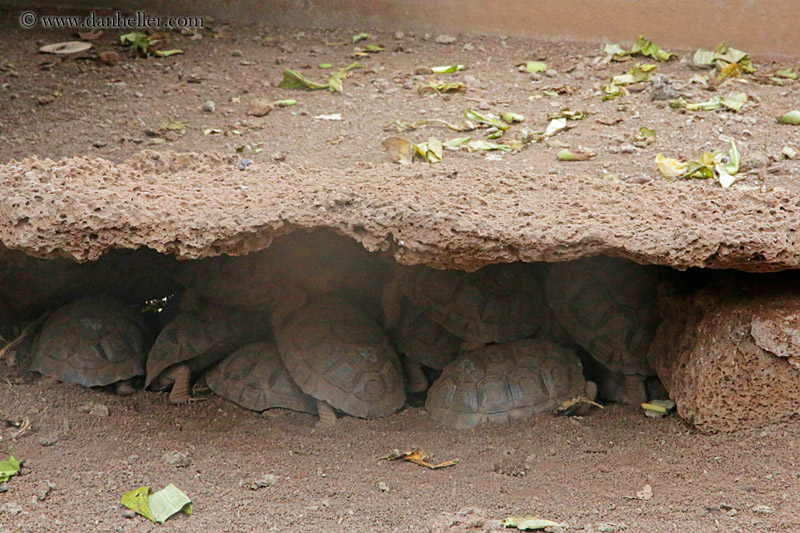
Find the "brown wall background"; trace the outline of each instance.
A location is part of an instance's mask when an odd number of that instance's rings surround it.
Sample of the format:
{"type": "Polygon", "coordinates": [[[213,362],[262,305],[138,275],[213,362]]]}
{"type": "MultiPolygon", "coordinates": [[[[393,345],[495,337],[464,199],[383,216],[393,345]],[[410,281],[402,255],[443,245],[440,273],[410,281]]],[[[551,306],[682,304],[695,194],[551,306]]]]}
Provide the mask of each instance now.
{"type": "MultiPolygon", "coordinates": [[[[167,2],[155,0],[63,0],[58,4],[86,8],[100,5],[117,9],[143,9],[154,13],[184,15],[206,15],[234,21],[271,23],[291,26],[338,27],[357,29],[412,30],[436,33],[481,32],[534,37],[622,41],[634,39],[641,33],[665,46],[680,48],[712,47],[722,41],[755,54],[775,54],[800,56],[800,0],[435,0],[172,0],[167,2]]],[[[29,8],[37,2],[10,0],[5,5],[29,8]]]]}

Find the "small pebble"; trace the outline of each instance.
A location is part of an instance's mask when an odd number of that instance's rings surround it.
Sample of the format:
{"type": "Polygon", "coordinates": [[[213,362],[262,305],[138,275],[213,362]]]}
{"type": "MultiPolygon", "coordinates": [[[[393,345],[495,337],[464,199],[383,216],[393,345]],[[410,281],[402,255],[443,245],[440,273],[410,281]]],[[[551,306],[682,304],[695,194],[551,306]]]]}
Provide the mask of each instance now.
{"type": "Polygon", "coordinates": [[[104,64],[109,66],[113,66],[118,64],[120,60],[120,57],[118,53],[114,51],[103,51],[98,54],[98,59],[104,64]]]}
{"type": "Polygon", "coordinates": [[[209,100],[205,102],[201,105],[201,110],[205,112],[211,113],[215,112],[216,109],[216,105],[214,101],[209,100]]]}
{"type": "Polygon", "coordinates": [[[397,40],[401,40],[405,38],[405,35],[403,31],[395,31],[394,34],[394,38],[397,40]]]}
{"type": "Polygon", "coordinates": [[[78,407],[78,411],[82,412],[97,416],[105,417],[109,416],[109,409],[106,405],[100,404],[91,403],[87,403],[78,407]]]}
{"type": "Polygon", "coordinates": [[[22,507],[16,502],[8,502],[0,506],[0,514],[5,513],[12,515],[17,515],[23,511],[22,507]]]}
{"type": "Polygon", "coordinates": [[[256,98],[250,105],[247,114],[251,116],[260,117],[266,116],[268,114],[272,111],[274,107],[272,103],[268,100],[264,98],[256,98]]]}
{"type": "Polygon", "coordinates": [[[96,148],[102,148],[106,146],[107,146],[108,143],[104,141],[96,141],[94,142],[93,142],[92,146],[96,148]]]}
{"type": "Polygon", "coordinates": [[[0,493],[4,493],[9,491],[10,490],[10,486],[8,483],[4,482],[2,483],[0,483],[0,493]]]}
{"type": "Polygon", "coordinates": [[[238,162],[237,168],[238,170],[243,171],[253,163],[254,162],[250,159],[248,158],[244,158],[238,162]]]}
{"type": "Polygon", "coordinates": [[[136,513],[132,510],[128,509],[124,509],[122,512],[123,517],[128,519],[132,519],[136,517],[136,513]]]}
{"type": "Polygon", "coordinates": [[[387,492],[390,490],[388,484],[384,482],[379,482],[378,487],[379,488],[381,492],[387,492]]]}
{"type": "Polygon", "coordinates": [[[243,53],[241,50],[235,49],[236,50],[232,50],[231,55],[234,57],[240,57],[244,54],[243,53]]]}
{"type": "Polygon", "coordinates": [[[174,451],[166,452],[162,457],[163,462],[170,466],[181,468],[183,467],[187,467],[191,464],[187,454],[182,452],[173,450],[174,451]]]}
{"type": "Polygon", "coordinates": [[[447,45],[452,44],[456,41],[456,37],[451,35],[443,34],[436,36],[435,41],[438,45],[439,44],[447,45]]]}
{"type": "Polygon", "coordinates": [[[554,78],[558,76],[558,72],[556,70],[552,69],[548,69],[543,72],[544,76],[551,78],[554,78]]]}
{"type": "Polygon", "coordinates": [[[39,440],[40,445],[45,446],[53,446],[57,441],[58,440],[54,437],[41,437],[39,440]]]}

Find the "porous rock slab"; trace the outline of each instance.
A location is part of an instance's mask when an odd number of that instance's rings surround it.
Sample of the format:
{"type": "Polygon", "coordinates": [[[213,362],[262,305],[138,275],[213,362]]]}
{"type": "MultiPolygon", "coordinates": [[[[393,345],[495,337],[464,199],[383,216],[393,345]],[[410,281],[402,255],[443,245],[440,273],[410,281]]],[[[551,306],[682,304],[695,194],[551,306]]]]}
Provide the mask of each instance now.
{"type": "Polygon", "coordinates": [[[188,259],[224,254],[243,254],[267,247],[274,237],[299,228],[329,228],[360,241],[369,250],[390,250],[399,262],[472,270],[491,263],[514,261],[563,261],[600,253],[683,269],[694,266],[759,271],[779,270],[800,265],[800,240],[796,231],[800,217],[800,196],[786,191],[760,192],[722,189],[695,183],[658,180],[645,184],[629,184],[576,175],[564,176],[477,167],[469,173],[448,173],[420,163],[404,169],[393,165],[361,166],[346,171],[264,163],[237,172],[235,160],[191,154],[143,152],[120,164],[81,156],[55,161],[32,158],[0,165],[0,243],[40,258],[71,257],[79,261],[94,260],[111,249],[147,248],[188,259]]]}
{"type": "Polygon", "coordinates": [[[671,286],[661,286],[659,304],[663,320],[650,347],[648,357],[676,404],[680,416],[691,422],[702,432],[709,433],[761,426],[800,414],[797,391],[800,386],[800,362],[798,358],[798,328],[800,324],[800,292],[790,284],[726,281],[713,284],[695,293],[683,293],[671,286]]]}

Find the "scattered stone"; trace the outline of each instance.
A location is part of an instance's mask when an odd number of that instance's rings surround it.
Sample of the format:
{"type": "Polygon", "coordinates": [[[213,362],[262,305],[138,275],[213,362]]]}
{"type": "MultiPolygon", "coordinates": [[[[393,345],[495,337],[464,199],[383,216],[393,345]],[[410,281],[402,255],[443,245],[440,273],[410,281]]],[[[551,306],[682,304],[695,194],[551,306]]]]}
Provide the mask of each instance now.
{"type": "Polygon", "coordinates": [[[251,116],[260,117],[266,116],[268,114],[272,111],[274,107],[272,103],[268,100],[264,98],[257,98],[251,103],[249,108],[247,114],[251,116]]]}
{"type": "Polygon", "coordinates": [[[252,159],[246,158],[242,158],[237,165],[237,169],[241,171],[243,171],[253,163],[252,159]]]}
{"type": "Polygon", "coordinates": [[[629,529],[627,525],[620,523],[600,523],[595,526],[596,531],[602,533],[613,533],[629,529]]]}
{"type": "Polygon", "coordinates": [[[486,101],[483,101],[479,102],[477,107],[481,110],[489,110],[491,109],[491,105],[486,101]]]}
{"type": "Polygon", "coordinates": [[[394,38],[397,40],[401,40],[405,38],[405,35],[403,31],[399,31],[399,30],[394,32],[394,38]]]}
{"type": "Polygon", "coordinates": [[[466,43],[462,46],[462,50],[467,52],[472,51],[475,49],[474,45],[471,43],[466,43]]]}
{"type": "Polygon", "coordinates": [[[202,111],[210,113],[214,113],[216,109],[216,105],[214,101],[210,100],[208,100],[202,104],[201,109],[202,111]]]}
{"type": "Polygon", "coordinates": [[[165,453],[162,457],[163,462],[167,465],[180,468],[187,467],[190,465],[190,461],[188,455],[182,452],[173,450],[165,453]]]}
{"type": "Polygon", "coordinates": [[[5,513],[12,515],[17,515],[23,511],[22,507],[16,502],[8,502],[0,506],[0,514],[5,513]]]}
{"type": "Polygon", "coordinates": [[[424,76],[429,75],[433,73],[432,69],[430,67],[422,66],[421,67],[417,67],[414,72],[414,75],[419,75],[424,76]]]}
{"type": "Polygon", "coordinates": [[[773,513],[775,509],[773,507],[766,505],[757,505],[752,508],[753,513],[761,514],[765,515],[773,513]]]}
{"type": "Polygon", "coordinates": [[[456,37],[451,35],[443,34],[439,34],[435,39],[435,43],[440,44],[447,45],[452,44],[456,41],[456,37]]]}
{"type": "Polygon", "coordinates": [[[682,96],[681,92],[674,87],[674,82],[669,77],[662,75],[656,75],[651,82],[651,100],[657,101],[666,100],[673,100],[682,96]]]}
{"type": "Polygon", "coordinates": [[[379,490],[382,492],[388,492],[390,489],[387,483],[383,482],[379,482],[378,485],[379,490]]]}
{"type": "Polygon", "coordinates": [[[2,482],[4,483],[0,483],[0,493],[5,493],[11,490],[11,489],[10,485],[6,482],[2,482]]]}
{"type": "Polygon", "coordinates": [[[240,482],[240,485],[244,486],[251,490],[257,490],[263,488],[274,486],[277,482],[277,477],[273,474],[268,474],[259,479],[257,479],[251,482],[240,482]]]}
{"type": "Polygon", "coordinates": [[[124,509],[122,512],[123,517],[128,519],[132,519],[136,517],[136,513],[132,510],[128,509],[124,509]]]}
{"type": "Polygon", "coordinates": [[[120,57],[118,53],[114,51],[103,51],[98,54],[98,58],[100,62],[108,66],[113,66],[117,65],[120,61],[120,57]]]}
{"type": "Polygon", "coordinates": [[[39,501],[44,501],[49,495],[50,491],[55,488],[55,484],[46,479],[41,486],[35,492],[36,496],[39,501]]]}
{"type": "Polygon", "coordinates": [[[554,78],[558,76],[558,72],[556,70],[552,69],[548,69],[543,72],[543,75],[550,78],[554,78]]]}
{"type": "Polygon", "coordinates": [[[78,407],[78,411],[90,414],[95,416],[108,417],[109,415],[109,409],[106,405],[89,402],[78,407]]]}
{"type": "Polygon", "coordinates": [[[51,95],[46,95],[37,98],[37,102],[38,104],[43,106],[48,105],[54,102],[55,101],[55,97],[51,95]]]}
{"type": "Polygon", "coordinates": [[[107,146],[108,143],[104,141],[96,141],[91,145],[95,148],[102,148],[106,146],[107,146]]]}
{"type": "Polygon", "coordinates": [[[40,445],[45,446],[52,446],[56,443],[58,439],[55,437],[41,437],[39,440],[40,445]]]}
{"type": "Polygon", "coordinates": [[[455,513],[448,513],[440,516],[431,521],[428,525],[428,531],[438,533],[462,531],[491,532],[500,531],[504,531],[502,520],[487,517],[488,514],[486,510],[478,508],[464,508],[455,513]]]}
{"type": "Polygon", "coordinates": [[[238,49],[235,49],[231,51],[231,55],[234,57],[239,57],[243,56],[243,52],[242,51],[238,49]]]}

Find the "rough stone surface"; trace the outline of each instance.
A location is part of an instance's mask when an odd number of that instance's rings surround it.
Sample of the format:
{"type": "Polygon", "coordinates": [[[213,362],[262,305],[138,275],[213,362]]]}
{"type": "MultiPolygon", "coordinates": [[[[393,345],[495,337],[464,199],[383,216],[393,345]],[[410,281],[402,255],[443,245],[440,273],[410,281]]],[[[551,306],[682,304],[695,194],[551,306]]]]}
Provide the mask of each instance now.
{"type": "Polygon", "coordinates": [[[787,191],[764,192],[714,189],[695,183],[652,182],[638,185],[613,182],[596,178],[541,175],[534,171],[476,168],[455,174],[439,171],[436,167],[400,169],[388,164],[341,170],[296,166],[254,167],[244,173],[236,171],[233,160],[189,154],[143,152],[120,164],[84,156],[53,161],[33,158],[0,166],[0,243],[41,258],[70,257],[80,261],[94,260],[113,248],[146,248],[188,259],[229,254],[243,254],[267,247],[275,236],[297,229],[326,227],[361,242],[368,250],[390,250],[401,263],[473,270],[490,263],[514,261],[563,261],[600,253],[684,269],[693,266],[770,272],[800,265],[800,241],[796,229],[800,196],[787,191]]]}
{"type": "Polygon", "coordinates": [[[795,416],[800,413],[797,401],[797,390],[800,380],[795,353],[797,317],[800,313],[800,292],[787,285],[755,285],[729,280],[708,287],[694,294],[684,293],[671,286],[662,286],[660,292],[660,309],[664,319],[657,332],[647,356],[677,404],[679,414],[703,432],[729,431],[749,427],[756,427],[795,416]]]}

